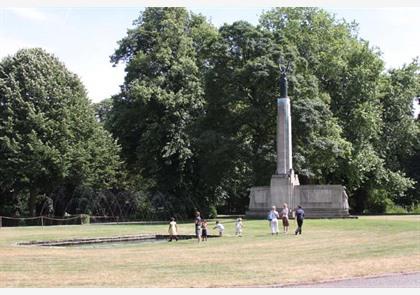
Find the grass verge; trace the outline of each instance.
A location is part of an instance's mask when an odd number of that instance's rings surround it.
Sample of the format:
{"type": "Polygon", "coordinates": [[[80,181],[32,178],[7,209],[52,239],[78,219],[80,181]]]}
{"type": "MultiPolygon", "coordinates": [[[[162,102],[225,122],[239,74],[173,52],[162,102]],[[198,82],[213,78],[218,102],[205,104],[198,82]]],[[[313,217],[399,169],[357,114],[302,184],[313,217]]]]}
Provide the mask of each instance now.
{"type": "MultiPolygon", "coordinates": [[[[224,220],[226,231],[224,237],[209,240],[199,244],[194,239],[168,243],[98,245],[90,247],[24,247],[15,245],[19,241],[62,239],[81,237],[105,237],[145,233],[166,233],[167,225],[86,225],[38,227],[0,228],[0,287],[218,287],[305,283],[354,277],[379,275],[388,273],[420,271],[420,216],[370,216],[352,219],[305,220],[301,237],[294,235],[295,222],[291,222],[290,233],[272,237],[266,220],[245,220],[244,237],[235,237],[233,220],[224,220]]],[[[178,225],[182,234],[192,234],[195,226],[191,223],[178,225]]]]}

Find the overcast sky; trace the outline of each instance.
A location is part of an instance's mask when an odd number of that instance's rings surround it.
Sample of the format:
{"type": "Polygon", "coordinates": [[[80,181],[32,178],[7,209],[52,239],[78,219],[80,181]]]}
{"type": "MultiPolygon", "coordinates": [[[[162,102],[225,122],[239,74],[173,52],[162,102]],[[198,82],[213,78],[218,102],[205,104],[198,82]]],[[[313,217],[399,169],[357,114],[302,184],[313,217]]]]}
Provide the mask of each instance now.
{"type": "MultiPolygon", "coordinates": [[[[0,58],[10,54],[14,54],[19,48],[30,47],[42,47],[60,59],[72,71],[79,75],[87,89],[90,100],[97,102],[118,92],[124,76],[124,64],[113,68],[108,58],[114,51],[117,46],[117,41],[124,37],[128,28],[132,27],[133,20],[137,18],[143,7],[55,7],[6,8],[3,5],[0,9],[0,58]]],[[[399,7],[385,8],[333,8],[323,7],[328,11],[335,14],[337,18],[344,18],[348,21],[356,21],[359,25],[359,35],[380,49],[387,68],[399,67],[420,55],[420,7],[403,8],[399,7]]],[[[269,7],[214,7],[194,5],[187,8],[194,12],[198,12],[208,17],[214,25],[218,26],[238,20],[246,20],[254,24],[258,23],[258,17],[264,9],[268,11],[269,7]]]]}

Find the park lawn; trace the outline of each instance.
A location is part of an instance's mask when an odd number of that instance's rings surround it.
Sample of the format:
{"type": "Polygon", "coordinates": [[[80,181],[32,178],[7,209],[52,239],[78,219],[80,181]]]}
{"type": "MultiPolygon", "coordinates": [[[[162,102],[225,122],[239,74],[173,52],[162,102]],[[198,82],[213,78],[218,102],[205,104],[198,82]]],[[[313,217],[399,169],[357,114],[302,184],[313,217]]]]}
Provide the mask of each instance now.
{"type": "MultiPolygon", "coordinates": [[[[224,237],[211,239],[200,244],[195,240],[186,240],[169,243],[120,244],[77,247],[58,247],[16,246],[17,241],[60,239],[80,237],[105,237],[146,233],[167,233],[167,225],[87,225],[5,228],[0,228],[0,287],[212,287],[282,285],[313,282],[364,276],[372,276],[390,273],[420,271],[420,216],[374,216],[355,219],[339,219],[305,220],[301,236],[294,236],[295,222],[291,222],[290,232],[286,235],[271,236],[267,220],[245,220],[244,237],[234,237],[234,220],[223,220],[226,229],[224,237]]],[[[195,226],[191,223],[180,223],[181,234],[192,234],[195,226]]]]}

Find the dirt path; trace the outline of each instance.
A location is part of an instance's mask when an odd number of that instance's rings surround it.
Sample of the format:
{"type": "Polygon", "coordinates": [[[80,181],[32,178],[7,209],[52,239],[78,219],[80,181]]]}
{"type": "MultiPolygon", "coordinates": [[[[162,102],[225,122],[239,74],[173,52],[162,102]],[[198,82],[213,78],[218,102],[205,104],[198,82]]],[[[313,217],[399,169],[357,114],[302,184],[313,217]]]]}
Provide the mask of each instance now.
{"type": "Polygon", "coordinates": [[[368,278],[361,278],[344,280],[329,282],[320,283],[314,284],[308,284],[288,286],[283,286],[281,287],[294,288],[420,288],[420,271],[415,273],[397,274],[393,274],[384,276],[368,278]]]}

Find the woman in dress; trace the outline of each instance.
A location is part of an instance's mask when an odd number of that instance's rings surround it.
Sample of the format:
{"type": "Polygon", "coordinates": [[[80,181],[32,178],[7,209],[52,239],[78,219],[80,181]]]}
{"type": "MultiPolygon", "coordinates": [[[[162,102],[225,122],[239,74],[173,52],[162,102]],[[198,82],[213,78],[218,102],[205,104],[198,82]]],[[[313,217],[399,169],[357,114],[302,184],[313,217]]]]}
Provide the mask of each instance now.
{"type": "Polygon", "coordinates": [[[281,212],[282,221],[283,225],[284,233],[287,234],[289,226],[289,210],[286,203],[284,203],[283,208],[281,212]]]}
{"type": "Polygon", "coordinates": [[[177,241],[178,239],[177,234],[178,236],[178,228],[174,217],[172,217],[170,222],[169,225],[168,231],[169,235],[169,242],[171,242],[173,238],[174,239],[177,241]]]}

